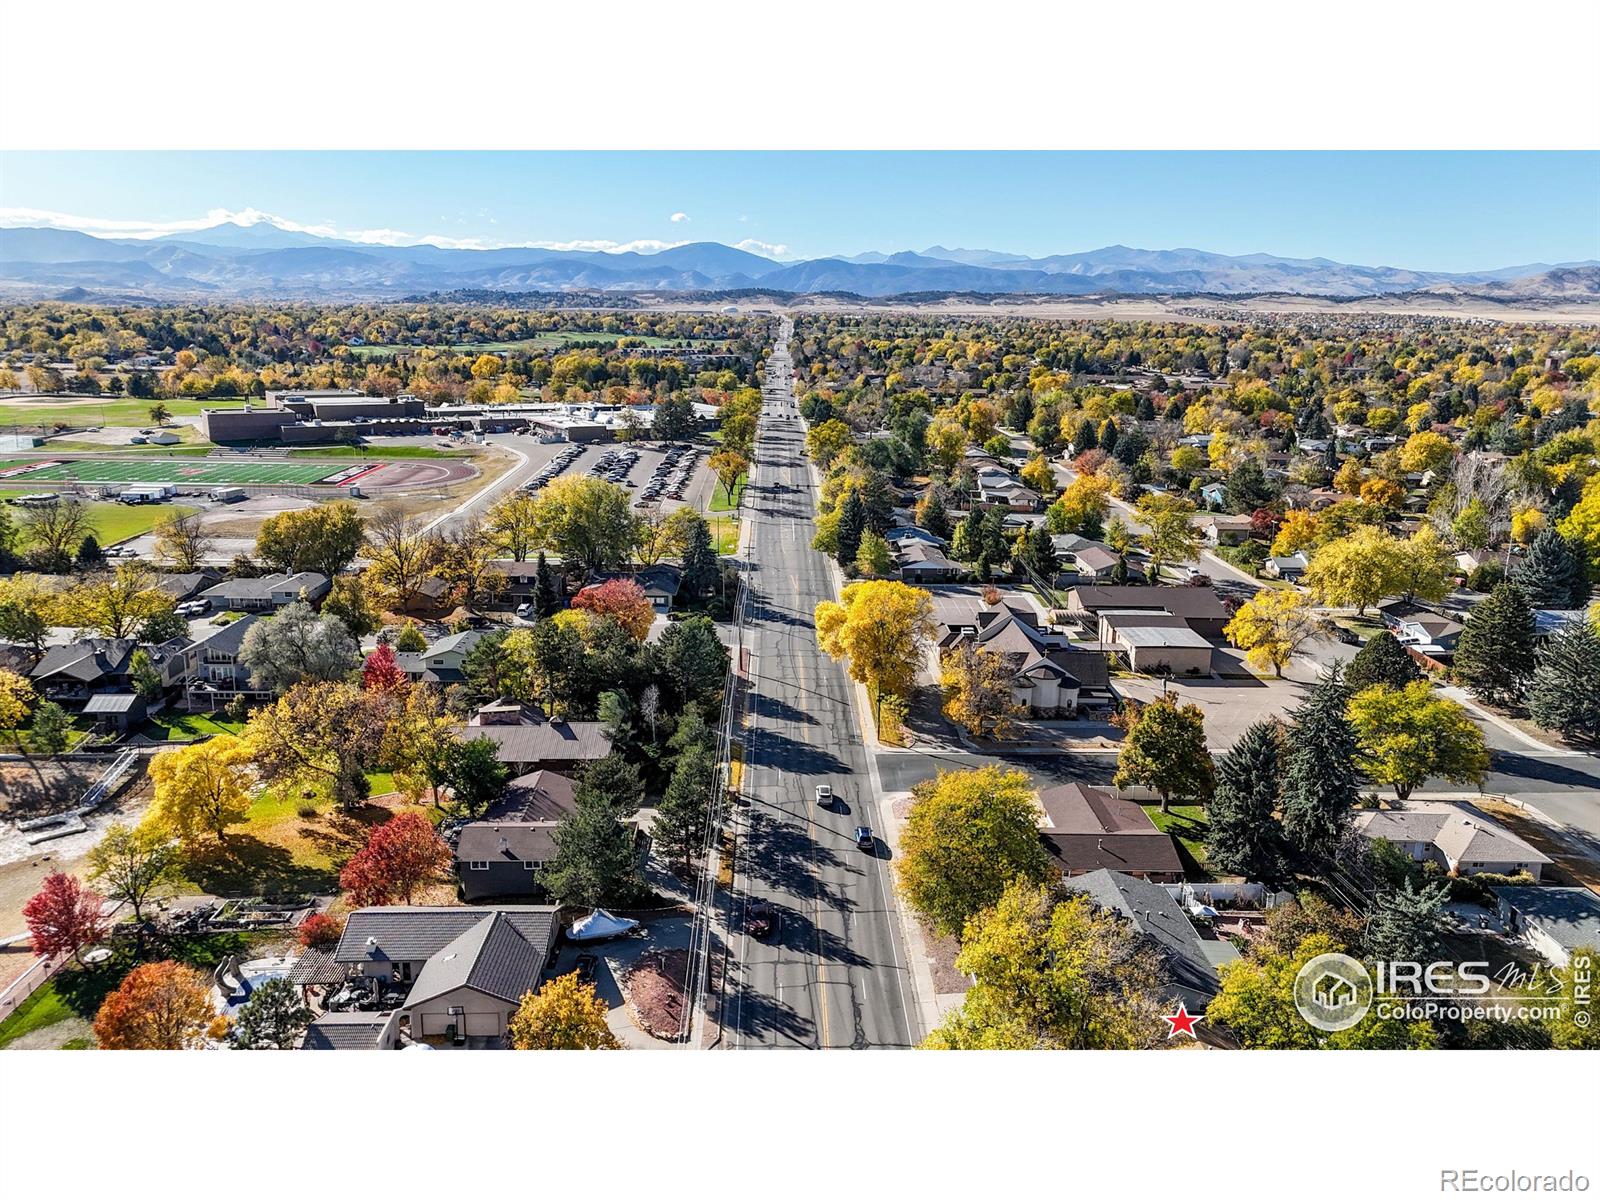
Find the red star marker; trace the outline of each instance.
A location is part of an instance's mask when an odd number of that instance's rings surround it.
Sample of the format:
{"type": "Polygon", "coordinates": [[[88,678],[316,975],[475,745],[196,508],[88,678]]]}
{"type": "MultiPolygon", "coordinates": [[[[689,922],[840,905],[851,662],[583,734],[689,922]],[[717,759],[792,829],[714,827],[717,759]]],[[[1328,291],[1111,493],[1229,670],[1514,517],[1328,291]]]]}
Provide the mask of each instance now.
{"type": "Polygon", "coordinates": [[[1180,1033],[1186,1034],[1192,1038],[1198,1038],[1193,1028],[1197,1022],[1203,1019],[1203,1014],[1191,1015],[1187,1013],[1186,1007],[1181,1001],[1174,1015],[1163,1015],[1162,1019],[1170,1024],[1169,1039],[1180,1033]]]}

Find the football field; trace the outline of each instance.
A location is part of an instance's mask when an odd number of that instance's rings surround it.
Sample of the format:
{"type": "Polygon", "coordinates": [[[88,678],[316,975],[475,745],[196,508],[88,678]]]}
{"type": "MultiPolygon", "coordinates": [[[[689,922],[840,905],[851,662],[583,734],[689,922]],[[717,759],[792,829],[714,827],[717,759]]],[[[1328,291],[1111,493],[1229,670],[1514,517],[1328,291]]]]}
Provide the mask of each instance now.
{"type": "Polygon", "coordinates": [[[0,474],[9,485],[25,485],[33,481],[105,483],[162,483],[208,485],[245,484],[298,484],[335,483],[383,464],[377,462],[336,464],[280,461],[157,460],[131,459],[119,460],[39,460],[36,467],[25,461],[0,462],[0,474]]]}

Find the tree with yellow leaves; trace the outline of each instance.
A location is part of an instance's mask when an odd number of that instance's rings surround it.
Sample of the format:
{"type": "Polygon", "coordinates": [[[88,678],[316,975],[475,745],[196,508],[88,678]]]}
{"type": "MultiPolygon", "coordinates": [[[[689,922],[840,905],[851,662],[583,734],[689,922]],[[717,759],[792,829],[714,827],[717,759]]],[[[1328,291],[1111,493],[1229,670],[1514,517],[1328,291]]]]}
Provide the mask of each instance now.
{"type": "Polygon", "coordinates": [[[1402,446],[1400,452],[1400,465],[1406,472],[1417,472],[1436,471],[1449,463],[1455,454],[1455,448],[1448,438],[1429,430],[1422,430],[1411,435],[1402,446]]]}
{"type": "Polygon", "coordinates": [[[1056,491],[1057,486],[1054,471],[1047,457],[1041,453],[1034,456],[1021,468],[1020,475],[1021,481],[1044,497],[1048,497],[1056,491]]]}
{"type": "Polygon", "coordinates": [[[1333,476],[1332,485],[1334,489],[1346,495],[1357,496],[1360,490],[1363,474],[1360,464],[1354,458],[1345,460],[1333,476]]]}
{"type": "Polygon", "coordinates": [[[931,597],[926,591],[896,581],[874,580],[850,584],[842,590],[839,602],[823,601],[816,606],[814,619],[820,645],[833,659],[848,659],[850,676],[867,687],[875,704],[882,695],[908,695],[933,634],[931,597]]]}
{"type": "Polygon", "coordinates": [[[941,685],[945,698],[943,713],[974,736],[1005,740],[1015,726],[1014,717],[1026,711],[1026,706],[1015,698],[1013,690],[1015,672],[1004,655],[964,644],[954,649],[944,657],[941,670],[941,685]]]}
{"type": "Polygon", "coordinates": [[[525,993],[508,1026],[508,1034],[513,1048],[519,1050],[616,1050],[622,1048],[607,1024],[607,1005],[597,996],[594,984],[581,984],[575,971],[546,982],[538,991],[525,993]]]}
{"type": "Polygon", "coordinates": [[[228,734],[191,745],[164,751],[150,760],[149,773],[155,784],[154,802],[146,820],[191,847],[210,834],[221,844],[228,826],[244,822],[251,804],[247,788],[251,782],[250,756],[242,740],[228,734]]]}
{"type": "Polygon", "coordinates": [[[1109,497],[1112,486],[1111,481],[1097,474],[1078,474],[1046,512],[1047,529],[1053,533],[1075,533],[1091,538],[1100,532],[1109,509],[1109,497]]]}
{"type": "Polygon", "coordinates": [[[1286,589],[1264,589],[1242,605],[1223,631],[1234,646],[1246,651],[1251,666],[1260,671],[1271,666],[1275,676],[1281,678],[1283,667],[1289,663],[1302,645],[1316,632],[1317,624],[1308,598],[1298,591],[1286,589]]]}
{"type": "Polygon", "coordinates": [[[1306,509],[1291,509],[1286,514],[1274,538],[1271,548],[1272,555],[1286,556],[1302,550],[1313,550],[1322,540],[1322,527],[1317,515],[1306,509]]]}
{"type": "Polygon", "coordinates": [[[1361,525],[1348,535],[1321,546],[1311,558],[1304,581],[1314,597],[1323,604],[1355,607],[1359,615],[1377,601],[1400,590],[1402,585],[1402,548],[1399,540],[1377,526],[1361,525]]]}
{"type": "Polygon", "coordinates": [[[107,637],[120,638],[134,636],[149,617],[172,610],[172,598],[157,587],[154,574],[142,561],[134,560],[120,565],[113,571],[90,578],[63,597],[59,606],[61,614],[71,624],[80,629],[93,629],[107,637]]]}
{"type": "Polygon", "coordinates": [[[1403,487],[1388,479],[1374,477],[1363,482],[1360,487],[1359,496],[1362,502],[1394,512],[1398,511],[1404,503],[1406,493],[1403,487]]]}
{"type": "Polygon", "coordinates": [[[846,448],[853,444],[854,438],[849,426],[835,417],[809,428],[805,440],[807,453],[821,470],[825,471],[846,448]]]}
{"type": "Polygon", "coordinates": [[[16,730],[21,728],[36,699],[35,690],[27,679],[12,671],[0,669],[0,729],[16,730]]]}

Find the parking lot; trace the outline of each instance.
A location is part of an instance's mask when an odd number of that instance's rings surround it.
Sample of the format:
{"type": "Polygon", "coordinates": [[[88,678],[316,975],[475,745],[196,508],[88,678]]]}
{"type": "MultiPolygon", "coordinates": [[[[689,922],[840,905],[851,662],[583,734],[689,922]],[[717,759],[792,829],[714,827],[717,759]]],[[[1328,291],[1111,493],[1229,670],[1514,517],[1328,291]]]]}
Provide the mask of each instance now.
{"type": "MultiPolygon", "coordinates": [[[[1225,750],[1235,744],[1249,726],[1270,716],[1285,720],[1289,711],[1298,706],[1310,690],[1310,684],[1284,679],[1231,678],[1174,679],[1166,682],[1166,691],[1182,704],[1194,704],[1203,712],[1208,744],[1216,751],[1225,750]]],[[[1162,680],[1145,677],[1121,676],[1114,680],[1116,690],[1125,698],[1147,703],[1163,694],[1162,680]]]]}
{"type": "Polygon", "coordinates": [[[655,505],[666,511],[685,505],[704,512],[708,506],[716,479],[707,465],[708,450],[705,446],[682,443],[671,446],[624,445],[605,443],[580,444],[534,442],[526,438],[517,438],[509,443],[529,458],[530,468],[521,486],[533,495],[549,482],[564,475],[587,475],[625,486],[633,496],[636,509],[655,505]]]}

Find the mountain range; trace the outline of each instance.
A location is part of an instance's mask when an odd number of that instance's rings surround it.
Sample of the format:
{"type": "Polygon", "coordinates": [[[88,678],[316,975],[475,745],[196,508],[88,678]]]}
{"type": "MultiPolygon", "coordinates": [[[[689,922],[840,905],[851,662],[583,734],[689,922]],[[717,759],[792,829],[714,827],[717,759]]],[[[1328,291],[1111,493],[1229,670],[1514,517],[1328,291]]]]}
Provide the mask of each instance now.
{"type": "Polygon", "coordinates": [[[530,248],[458,249],[429,245],[383,246],[318,236],[264,220],[247,225],[231,223],[149,239],[104,238],[62,228],[0,228],[0,288],[13,295],[161,299],[390,299],[436,291],[557,292],[566,291],[677,292],[752,289],[792,294],[847,293],[869,298],[950,293],[1063,296],[1288,294],[1346,298],[1421,293],[1501,299],[1600,299],[1600,262],[1532,263],[1477,272],[1449,273],[1344,264],[1323,258],[1297,259],[1262,254],[1226,255],[1194,249],[1148,250],[1119,246],[1038,258],[989,250],[934,247],[918,252],[869,253],[785,263],[715,242],[688,243],[651,253],[530,248]]]}

